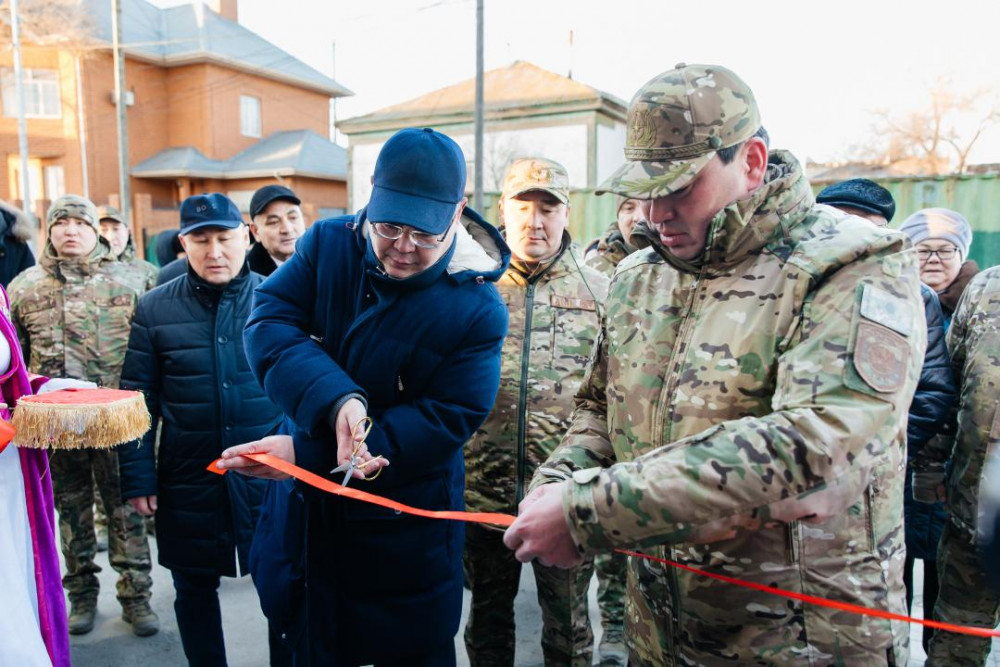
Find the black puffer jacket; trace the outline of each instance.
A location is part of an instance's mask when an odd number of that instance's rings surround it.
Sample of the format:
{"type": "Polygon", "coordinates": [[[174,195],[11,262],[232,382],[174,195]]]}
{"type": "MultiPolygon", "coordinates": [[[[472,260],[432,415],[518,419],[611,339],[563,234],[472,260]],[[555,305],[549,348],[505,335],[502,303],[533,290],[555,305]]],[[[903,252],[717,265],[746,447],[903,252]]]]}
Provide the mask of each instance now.
{"type": "MultiPolygon", "coordinates": [[[[910,407],[907,429],[907,459],[912,462],[919,451],[931,438],[940,433],[946,435],[954,433],[958,399],[945,338],[944,318],[936,293],[925,285],[921,286],[928,330],[927,349],[917,389],[910,407]]],[[[946,520],[942,504],[917,503],[912,496],[911,476],[907,474],[904,501],[906,553],[918,559],[935,560],[938,542],[946,520]]]]}
{"type": "Polygon", "coordinates": [[[242,274],[221,290],[205,283],[191,271],[184,277],[150,291],[140,299],[132,327],[121,382],[123,388],[143,390],[154,424],[139,446],[129,445],[119,449],[123,497],[159,496],[156,518],[159,562],[165,567],[195,574],[236,575],[235,549],[241,573],[245,572],[247,554],[256,522],[258,508],[267,482],[233,474],[219,476],[205,469],[225,448],[260,438],[278,426],[280,411],[267,399],[252,375],[244,352],[243,329],[250,312],[253,290],[263,279],[244,266],[242,274]],[[157,418],[163,423],[158,459],[154,465],[153,444],[157,418]]]}
{"type": "Polygon", "coordinates": [[[5,289],[13,279],[20,273],[36,264],[36,260],[28,244],[31,234],[31,223],[23,213],[4,202],[0,202],[0,284],[5,289]]]}

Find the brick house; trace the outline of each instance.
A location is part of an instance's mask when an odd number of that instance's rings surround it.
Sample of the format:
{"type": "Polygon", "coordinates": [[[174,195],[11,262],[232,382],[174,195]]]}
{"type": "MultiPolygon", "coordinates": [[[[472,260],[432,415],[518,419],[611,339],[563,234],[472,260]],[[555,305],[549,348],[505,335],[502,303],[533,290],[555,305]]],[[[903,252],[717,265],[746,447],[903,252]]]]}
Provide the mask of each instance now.
{"type": "MultiPolygon", "coordinates": [[[[161,8],[142,0],[122,2],[130,182],[135,238],[139,244],[161,230],[177,227],[177,206],[187,195],[209,191],[224,191],[246,211],[252,191],[268,183],[281,182],[299,193],[309,221],[347,209],[346,151],[328,140],[330,98],[350,95],[351,91],[238,24],[236,0],[215,0],[216,11],[199,3],[161,8]]],[[[41,218],[50,200],[66,192],[87,194],[96,204],[119,202],[118,155],[110,1],[82,0],[93,22],[92,35],[81,44],[22,45],[32,211],[41,218]]],[[[6,159],[6,169],[0,169],[0,197],[21,205],[20,161],[17,130],[17,100],[10,49],[0,54],[0,151],[6,159]]]]}

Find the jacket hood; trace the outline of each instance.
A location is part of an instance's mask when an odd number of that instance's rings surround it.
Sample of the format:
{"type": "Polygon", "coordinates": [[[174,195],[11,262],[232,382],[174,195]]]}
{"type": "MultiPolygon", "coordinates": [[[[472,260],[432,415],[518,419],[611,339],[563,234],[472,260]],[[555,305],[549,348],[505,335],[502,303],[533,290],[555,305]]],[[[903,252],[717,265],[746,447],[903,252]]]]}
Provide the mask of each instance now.
{"type": "MultiPolygon", "coordinates": [[[[510,259],[510,251],[498,230],[470,208],[466,206],[460,219],[460,223],[450,248],[437,262],[420,273],[405,279],[396,279],[383,275],[384,279],[395,284],[416,288],[432,282],[444,271],[454,282],[464,282],[470,280],[498,281],[508,267],[510,259]]],[[[381,271],[381,266],[368,239],[371,233],[371,224],[366,217],[367,209],[363,209],[356,214],[354,223],[360,231],[359,239],[366,245],[366,260],[381,271]]]]}
{"type": "Polygon", "coordinates": [[[685,272],[697,273],[703,266],[722,267],[734,264],[763,247],[777,233],[788,234],[788,230],[802,220],[815,203],[815,199],[801,166],[795,157],[787,151],[772,151],[769,156],[769,163],[763,184],[746,198],[734,202],[719,212],[711,222],[704,251],[696,260],[681,260],[664,249],[655,231],[644,225],[639,225],[629,239],[640,247],[653,246],[668,263],[685,272]]]}
{"type": "Polygon", "coordinates": [[[98,234],[97,239],[97,244],[92,252],[86,258],[70,259],[59,258],[51,240],[47,240],[38,263],[45,271],[59,278],[63,278],[67,275],[89,275],[95,272],[102,262],[111,261],[117,261],[108,241],[98,234]]]}
{"type": "Polygon", "coordinates": [[[33,224],[25,213],[4,201],[0,200],[0,237],[9,237],[21,242],[26,242],[31,239],[33,224]]]}

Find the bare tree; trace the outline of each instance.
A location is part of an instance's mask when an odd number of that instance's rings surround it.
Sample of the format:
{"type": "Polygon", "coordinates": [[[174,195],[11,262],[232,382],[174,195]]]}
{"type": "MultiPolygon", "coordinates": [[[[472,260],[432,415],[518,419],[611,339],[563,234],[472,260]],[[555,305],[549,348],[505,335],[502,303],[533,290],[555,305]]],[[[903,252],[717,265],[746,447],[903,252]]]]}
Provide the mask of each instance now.
{"type": "MultiPolygon", "coordinates": [[[[70,48],[78,48],[91,41],[95,32],[94,20],[87,8],[81,0],[19,0],[18,5],[22,36],[25,41],[40,45],[58,45],[70,48]]],[[[0,2],[0,45],[9,46],[11,42],[10,25],[10,2],[0,2]]]]}
{"type": "Polygon", "coordinates": [[[929,174],[962,173],[966,170],[970,154],[984,133],[1000,123],[1000,98],[996,89],[982,88],[969,92],[956,91],[945,78],[939,78],[929,92],[926,107],[900,113],[882,109],[874,110],[873,142],[853,150],[854,156],[868,162],[895,167],[904,172],[929,174]]]}

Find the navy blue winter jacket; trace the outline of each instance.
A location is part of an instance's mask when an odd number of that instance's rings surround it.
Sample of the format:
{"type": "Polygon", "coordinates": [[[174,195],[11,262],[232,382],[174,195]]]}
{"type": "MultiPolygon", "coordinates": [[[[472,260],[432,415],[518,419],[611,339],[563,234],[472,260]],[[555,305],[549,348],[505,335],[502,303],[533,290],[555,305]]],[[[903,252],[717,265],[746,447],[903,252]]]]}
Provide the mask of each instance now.
{"type": "MultiPolygon", "coordinates": [[[[336,440],[327,420],[335,403],[351,393],[363,395],[375,425],[366,441],[373,455],[383,454],[391,463],[374,482],[352,481],[352,486],[428,510],[463,509],[464,469],[462,446],[490,412],[499,385],[500,351],[507,324],[507,311],[494,285],[509,263],[509,251],[496,230],[468,208],[452,246],[435,265],[405,280],[387,277],[370,246],[364,213],[316,222],[298,242],[295,255],[258,287],[245,338],[252,369],[267,393],[287,416],[285,427],[294,437],[296,464],[325,477],[336,464],[336,440]]],[[[461,563],[464,529],[460,522],[419,518],[289,485],[272,487],[254,542],[251,567],[266,616],[285,635],[300,635],[295,664],[365,664],[399,657],[451,641],[458,629],[462,600],[461,563]]]]}
{"type": "Polygon", "coordinates": [[[206,467],[228,447],[259,439],[276,428],[282,418],[277,407],[268,400],[251,374],[245,353],[242,333],[251,307],[253,289],[264,279],[244,266],[243,272],[220,291],[191,273],[142,295],[134,316],[120,386],[143,391],[154,423],[138,447],[129,444],[118,449],[123,498],[158,495],[156,519],[159,561],[164,567],[194,574],[236,575],[237,559],[241,574],[247,571],[248,555],[259,508],[267,482],[232,473],[221,476],[209,472],[206,467]],[[158,461],[154,461],[154,441],[158,419],[163,421],[158,461]]]}
{"type": "MultiPolygon", "coordinates": [[[[907,430],[907,459],[912,462],[922,446],[939,433],[954,433],[958,398],[946,343],[944,317],[935,292],[925,285],[920,287],[924,301],[928,333],[926,352],[916,392],[910,406],[907,430]]],[[[916,502],[912,496],[912,481],[908,470],[904,494],[905,540],[908,555],[918,559],[935,560],[937,547],[946,519],[942,503],[928,504],[916,502]]]]}

